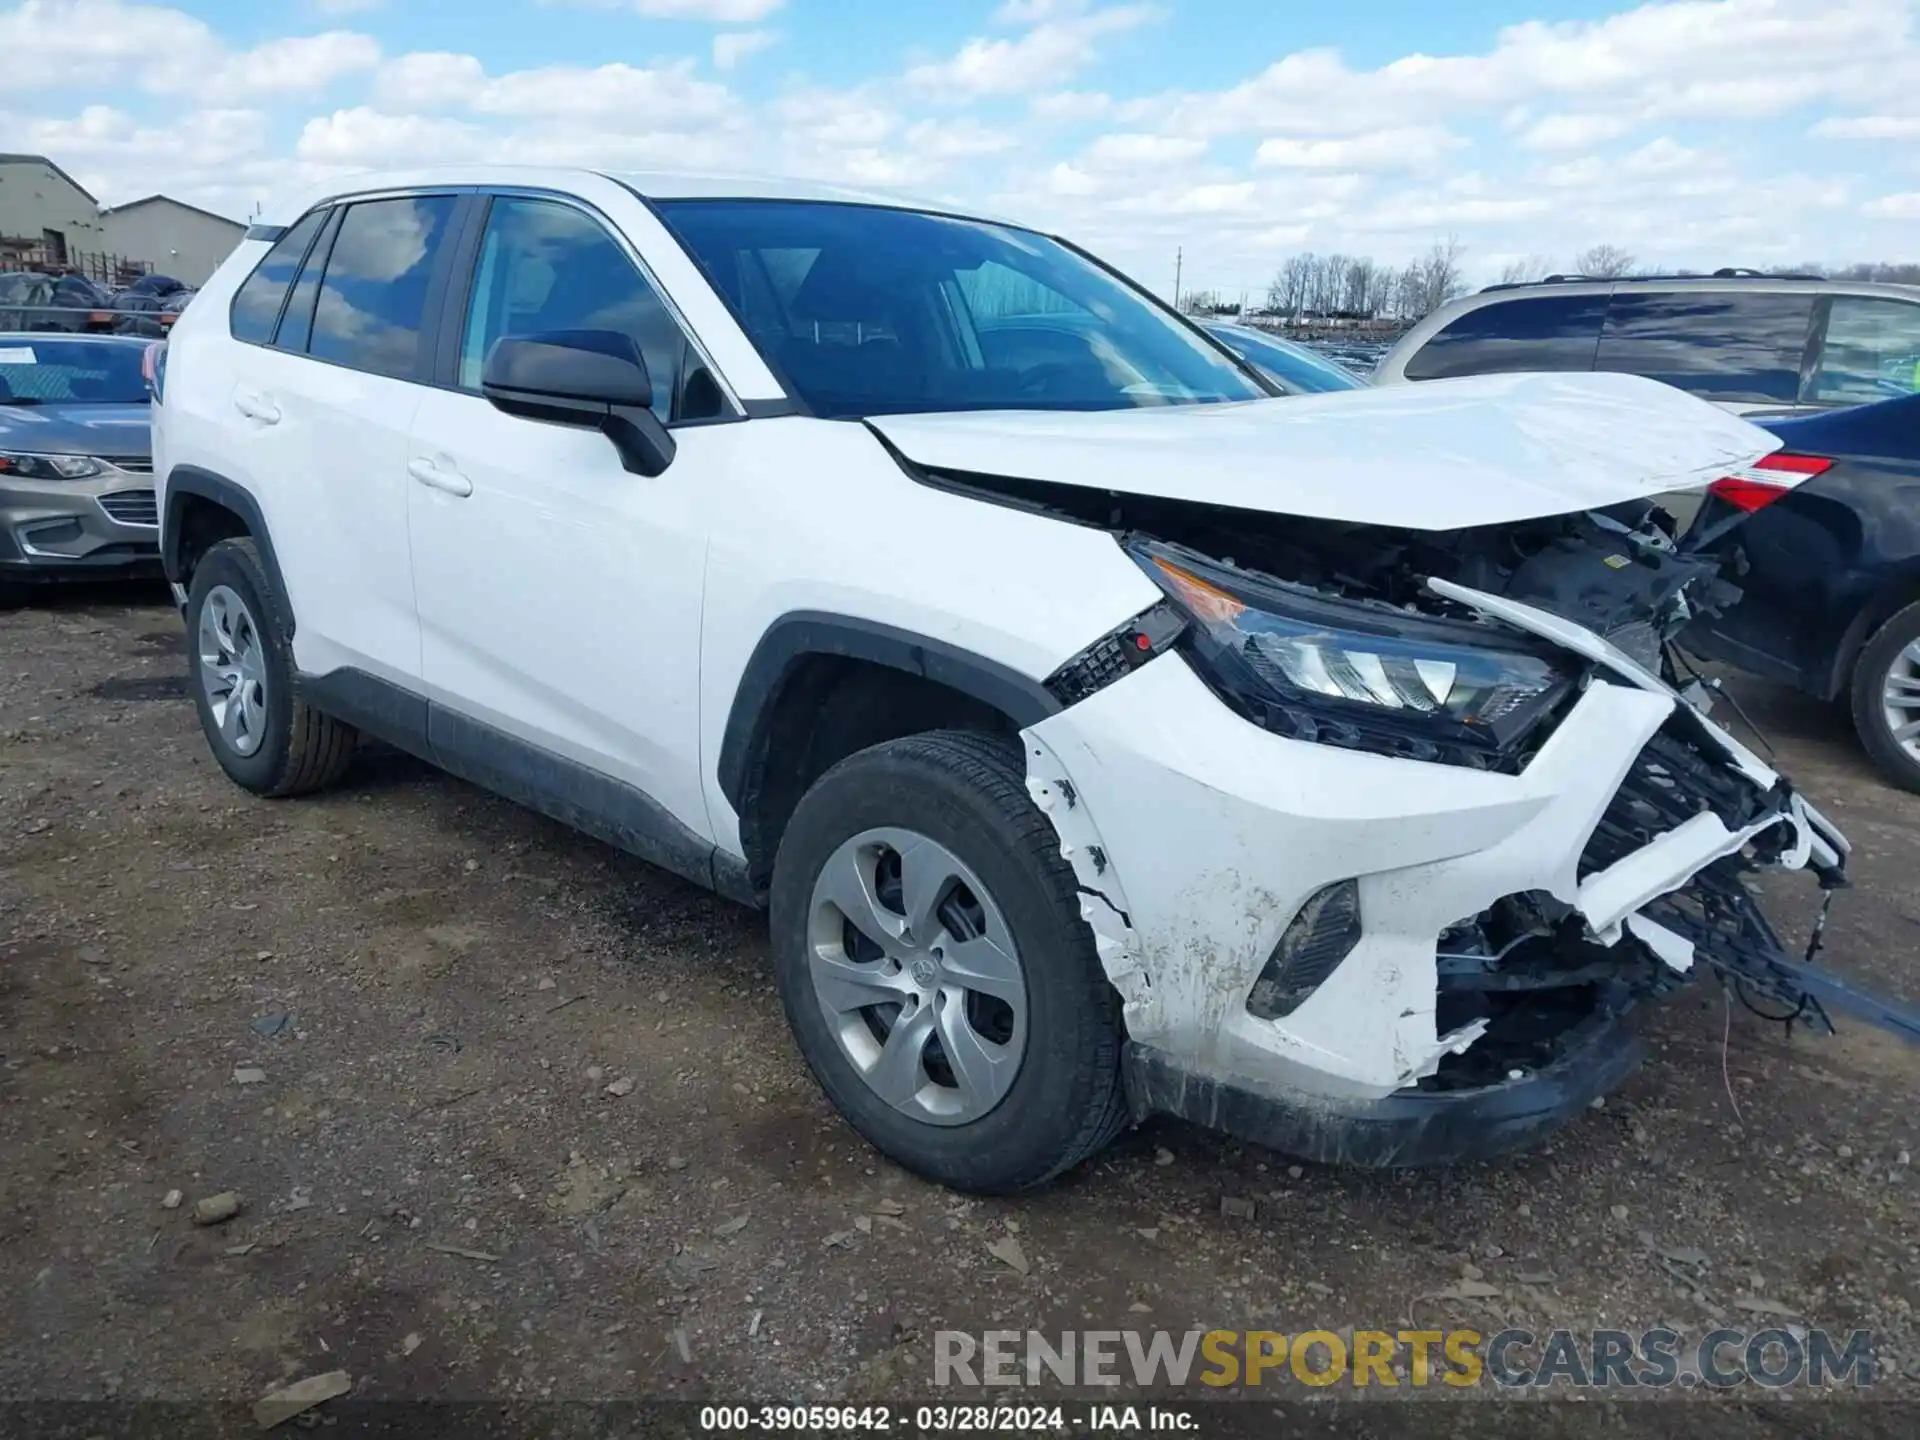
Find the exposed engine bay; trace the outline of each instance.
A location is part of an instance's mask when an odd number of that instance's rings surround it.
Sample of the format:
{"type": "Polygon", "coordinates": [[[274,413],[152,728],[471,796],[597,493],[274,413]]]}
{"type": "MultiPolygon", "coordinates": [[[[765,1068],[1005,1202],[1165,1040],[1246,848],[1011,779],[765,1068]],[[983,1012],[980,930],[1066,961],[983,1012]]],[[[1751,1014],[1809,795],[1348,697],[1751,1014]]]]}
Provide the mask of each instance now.
{"type": "MultiPolygon", "coordinates": [[[[1686,553],[1666,512],[1646,499],[1575,514],[1439,532],[1281,515],[1009,478],[922,473],[929,482],[1112,531],[1186,619],[1176,639],[1164,619],[1094,647],[1049,682],[1069,704],[1166,645],[1179,644],[1223,701],[1276,734],[1383,754],[1518,773],[1592,678],[1633,683],[1592,658],[1571,654],[1430,586],[1433,578],[1558,617],[1604,639],[1648,675],[1681,689],[1668,643],[1696,616],[1726,608],[1741,594],[1719,574],[1719,558],[1686,553]],[[1478,646],[1505,656],[1505,670],[1476,680],[1463,655],[1478,646]]],[[[1417,1082],[1422,1090],[1480,1089],[1548,1069],[1577,1037],[1711,970],[1758,1015],[1830,1031],[1829,1011],[1845,1011],[1920,1042],[1920,1017],[1875,999],[1814,965],[1833,891],[1846,886],[1844,842],[1779,778],[1708,722],[1686,697],[1638,755],[1579,857],[1576,894],[1517,893],[1448,927],[1436,944],[1437,1031],[1472,1037],[1417,1082]],[[1586,897],[1631,874],[1649,848],[1710,823],[1725,843],[1681,867],[1682,883],[1598,924],[1586,897]],[[1757,871],[1805,867],[1820,881],[1819,912],[1803,957],[1790,955],[1747,887],[1757,871]]],[[[1284,973],[1286,955],[1313,959],[1307,987],[1322,982],[1362,933],[1357,911],[1347,910],[1350,933],[1298,931],[1303,918],[1338,908],[1310,901],[1249,1000],[1254,1014],[1276,994],[1300,998],[1301,973],[1284,973]]]]}
{"type": "Polygon", "coordinates": [[[1451,531],[1403,530],[1121,494],[1005,477],[933,475],[935,482],[1007,500],[1123,534],[1147,535],[1204,554],[1225,565],[1354,600],[1457,616],[1464,613],[1428,592],[1424,581],[1432,575],[1548,610],[1598,633],[1650,670],[1660,673],[1663,645],[1696,615],[1716,613],[1738,600],[1741,591],[1721,577],[1719,557],[1684,554],[1677,546],[1673,519],[1649,500],[1589,512],[1451,531]]]}

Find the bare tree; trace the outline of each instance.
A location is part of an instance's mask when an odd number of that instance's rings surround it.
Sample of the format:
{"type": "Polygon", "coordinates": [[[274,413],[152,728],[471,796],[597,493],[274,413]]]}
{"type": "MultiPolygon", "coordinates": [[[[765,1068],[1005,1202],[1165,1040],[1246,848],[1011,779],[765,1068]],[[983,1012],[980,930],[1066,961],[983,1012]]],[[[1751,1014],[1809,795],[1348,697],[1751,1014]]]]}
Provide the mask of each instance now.
{"type": "Polygon", "coordinates": [[[1416,321],[1426,313],[1424,268],[1421,262],[1413,262],[1404,267],[1399,273],[1395,288],[1393,310],[1397,318],[1407,321],[1416,321]]]}
{"type": "Polygon", "coordinates": [[[1576,257],[1575,268],[1577,273],[1602,279],[1612,279],[1624,277],[1634,271],[1635,257],[1614,245],[1602,243],[1591,247],[1576,257]]]}
{"type": "Polygon", "coordinates": [[[1368,314],[1368,297],[1376,264],[1371,257],[1357,257],[1349,262],[1343,281],[1340,308],[1344,311],[1356,314],[1368,314]]]}
{"type": "Polygon", "coordinates": [[[1409,269],[1418,271],[1418,312],[1407,317],[1417,319],[1431,313],[1464,292],[1463,263],[1465,249],[1456,235],[1450,235],[1443,241],[1435,241],[1426,256],[1409,269]]]}
{"type": "Polygon", "coordinates": [[[1832,271],[1832,278],[1859,281],[1869,281],[1881,283],[1920,284],[1920,264],[1909,262],[1873,262],[1851,264],[1832,271]]]}
{"type": "Polygon", "coordinates": [[[1498,281],[1503,284],[1526,284],[1543,280],[1555,271],[1551,257],[1539,255],[1529,255],[1509,262],[1502,267],[1498,281]]]}
{"type": "Polygon", "coordinates": [[[1365,313],[1373,318],[1389,314],[1399,273],[1391,266],[1377,265],[1370,268],[1364,306],[1365,313]]]}

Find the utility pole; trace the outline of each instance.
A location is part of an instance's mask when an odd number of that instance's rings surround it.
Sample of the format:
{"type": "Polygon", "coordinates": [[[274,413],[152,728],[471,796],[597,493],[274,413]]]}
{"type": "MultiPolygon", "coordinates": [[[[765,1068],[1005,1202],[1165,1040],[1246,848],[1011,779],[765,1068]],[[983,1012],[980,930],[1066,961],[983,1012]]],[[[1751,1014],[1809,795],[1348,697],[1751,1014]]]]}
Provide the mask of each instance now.
{"type": "Polygon", "coordinates": [[[1174,309],[1179,310],[1181,306],[1181,283],[1183,259],[1183,247],[1176,247],[1176,276],[1174,297],[1174,309]]]}

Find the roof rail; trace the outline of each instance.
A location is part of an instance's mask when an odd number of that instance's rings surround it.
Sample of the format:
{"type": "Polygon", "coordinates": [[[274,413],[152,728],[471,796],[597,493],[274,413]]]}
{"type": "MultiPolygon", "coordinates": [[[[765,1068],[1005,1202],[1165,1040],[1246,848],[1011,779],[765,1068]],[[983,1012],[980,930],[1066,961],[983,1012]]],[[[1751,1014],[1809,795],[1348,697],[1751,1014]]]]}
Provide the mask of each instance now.
{"type": "Polygon", "coordinates": [[[1670,273],[1650,273],[1610,277],[1557,273],[1532,281],[1502,282],[1482,287],[1481,293],[1528,288],[1544,285],[1585,283],[1634,284],[1702,280],[1743,280],[1821,282],[1832,278],[1818,273],[1786,272],[1768,272],[1746,267],[1723,267],[1710,272],[1670,273]]]}

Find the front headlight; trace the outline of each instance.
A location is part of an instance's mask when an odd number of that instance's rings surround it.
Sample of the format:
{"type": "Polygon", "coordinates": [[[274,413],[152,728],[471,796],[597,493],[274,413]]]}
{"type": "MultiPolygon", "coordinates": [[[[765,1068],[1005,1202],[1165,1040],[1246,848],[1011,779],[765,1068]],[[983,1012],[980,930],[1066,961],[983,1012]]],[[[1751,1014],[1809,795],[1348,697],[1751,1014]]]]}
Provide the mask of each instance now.
{"type": "Polygon", "coordinates": [[[97,460],[88,456],[20,453],[0,451],[0,476],[14,476],[31,479],[82,479],[102,474],[105,467],[97,460]]]}
{"type": "Polygon", "coordinates": [[[1573,692],[1578,677],[1558,652],[1476,622],[1443,620],[1386,607],[1340,601],[1245,574],[1176,547],[1148,540],[1129,546],[1129,553],[1195,623],[1188,635],[1189,654],[1211,686],[1256,723],[1287,737],[1412,758],[1498,769],[1517,769],[1530,739],[1539,734],[1573,692]]]}

